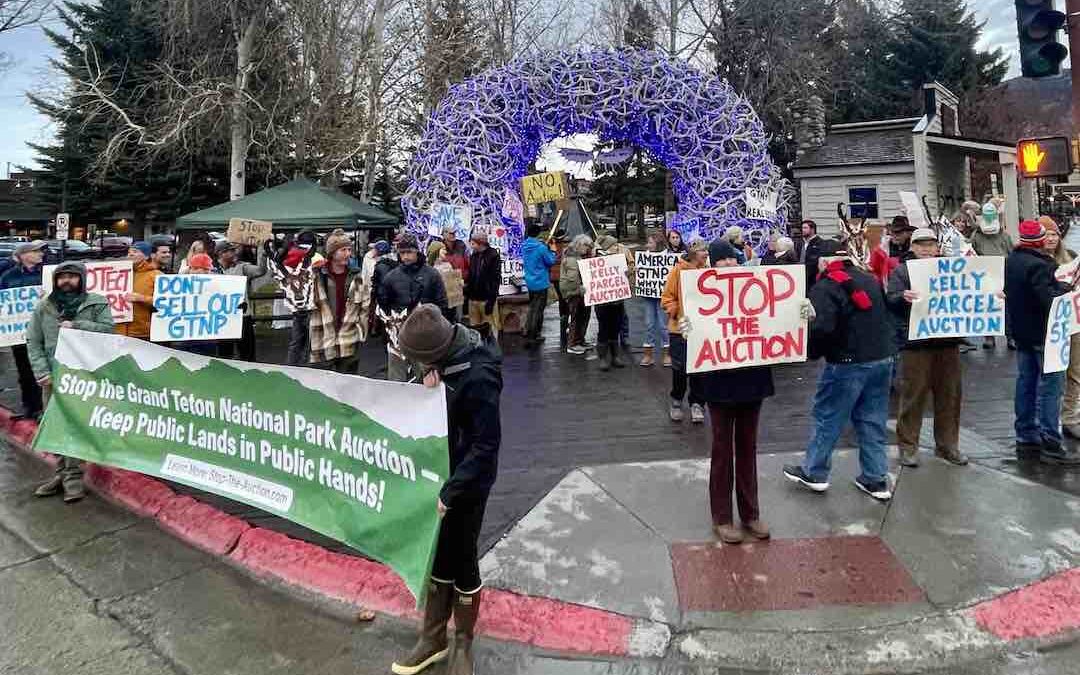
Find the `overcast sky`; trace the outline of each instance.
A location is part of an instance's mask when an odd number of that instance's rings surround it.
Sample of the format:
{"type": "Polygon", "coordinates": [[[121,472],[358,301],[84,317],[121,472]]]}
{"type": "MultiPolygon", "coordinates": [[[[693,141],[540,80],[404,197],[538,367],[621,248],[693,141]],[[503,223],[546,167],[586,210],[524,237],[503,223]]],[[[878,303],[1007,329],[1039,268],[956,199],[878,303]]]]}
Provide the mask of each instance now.
{"type": "MultiPolygon", "coordinates": [[[[24,92],[41,87],[50,77],[47,60],[52,52],[50,44],[38,28],[27,28],[0,35],[0,50],[14,56],[15,66],[0,76],[0,172],[6,177],[7,165],[33,165],[33,151],[26,146],[26,142],[47,142],[52,134],[45,119],[38,115],[26,101],[24,92]]],[[[987,21],[981,47],[1001,46],[1011,56],[1013,61],[1009,76],[1017,76],[1019,68],[1016,59],[1016,26],[1013,0],[969,0],[980,19],[987,21]]],[[[1064,0],[1058,0],[1060,6],[1064,0]]]]}

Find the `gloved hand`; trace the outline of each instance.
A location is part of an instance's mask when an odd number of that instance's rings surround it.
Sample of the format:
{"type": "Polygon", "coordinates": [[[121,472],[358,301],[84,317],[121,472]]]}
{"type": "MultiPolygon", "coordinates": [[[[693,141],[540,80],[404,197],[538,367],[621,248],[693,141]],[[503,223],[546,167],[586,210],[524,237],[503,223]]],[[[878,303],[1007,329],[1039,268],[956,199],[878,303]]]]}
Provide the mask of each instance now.
{"type": "Polygon", "coordinates": [[[491,315],[495,307],[495,300],[488,300],[485,304],[485,314],[491,315]]]}
{"type": "Polygon", "coordinates": [[[812,303],[809,299],[803,299],[800,308],[800,318],[803,320],[812,322],[816,317],[816,311],[812,303]]]}
{"type": "Polygon", "coordinates": [[[678,323],[679,330],[681,334],[684,338],[688,337],[692,330],[691,323],[687,316],[683,316],[679,318],[678,323]]]}

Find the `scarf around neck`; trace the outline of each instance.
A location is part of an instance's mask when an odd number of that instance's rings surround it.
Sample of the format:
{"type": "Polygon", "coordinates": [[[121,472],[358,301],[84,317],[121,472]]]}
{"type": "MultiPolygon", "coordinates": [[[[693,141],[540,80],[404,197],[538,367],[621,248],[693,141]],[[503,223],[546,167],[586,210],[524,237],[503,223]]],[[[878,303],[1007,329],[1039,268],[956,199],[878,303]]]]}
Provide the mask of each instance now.
{"type": "Polygon", "coordinates": [[[856,287],[852,278],[846,269],[846,261],[838,260],[829,263],[821,276],[830,280],[840,285],[851,299],[856,308],[860,311],[867,311],[872,308],[872,301],[866,292],[856,287]]]}
{"type": "Polygon", "coordinates": [[[73,320],[77,314],[79,308],[87,297],[85,291],[66,292],[55,290],[50,295],[50,299],[57,308],[60,320],[73,320]]]}

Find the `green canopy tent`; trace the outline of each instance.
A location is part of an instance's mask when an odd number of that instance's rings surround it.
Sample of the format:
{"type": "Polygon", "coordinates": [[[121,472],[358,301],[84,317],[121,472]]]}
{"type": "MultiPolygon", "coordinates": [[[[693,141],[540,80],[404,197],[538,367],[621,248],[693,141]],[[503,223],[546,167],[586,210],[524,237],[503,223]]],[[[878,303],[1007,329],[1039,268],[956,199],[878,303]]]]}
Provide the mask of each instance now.
{"type": "Polygon", "coordinates": [[[181,216],[176,222],[176,231],[217,228],[224,229],[232,218],[272,221],[275,233],[290,230],[312,229],[321,230],[339,227],[347,230],[364,229],[389,229],[398,225],[398,219],[376,207],[364,203],[334,188],[326,188],[304,178],[299,178],[279,186],[263,190],[239,199],[181,216]]]}

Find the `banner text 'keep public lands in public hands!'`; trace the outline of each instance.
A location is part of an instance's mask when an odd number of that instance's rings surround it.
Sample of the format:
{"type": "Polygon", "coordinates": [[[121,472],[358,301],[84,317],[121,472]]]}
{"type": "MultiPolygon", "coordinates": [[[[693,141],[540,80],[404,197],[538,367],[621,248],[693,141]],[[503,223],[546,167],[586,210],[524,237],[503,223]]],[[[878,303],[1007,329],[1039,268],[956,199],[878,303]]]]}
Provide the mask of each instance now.
{"type": "Polygon", "coordinates": [[[443,389],[380,381],[316,370],[235,362],[189,354],[123,336],[63,329],[60,334],[53,377],[54,392],[35,442],[35,448],[173,480],[267,510],[337,540],[391,566],[402,578],[422,603],[438,533],[437,497],[448,472],[446,408],[443,389]]]}

